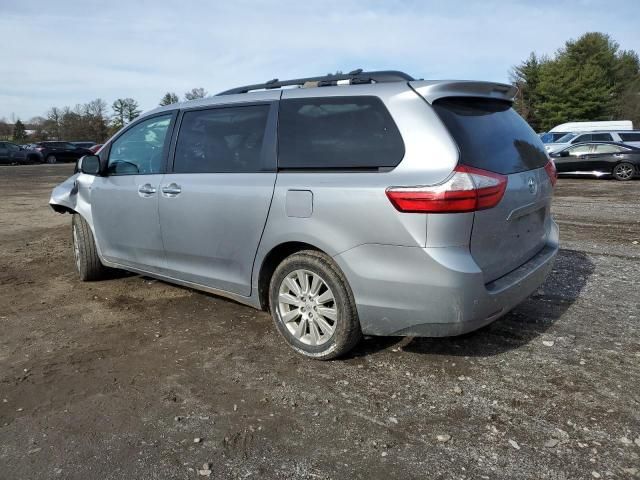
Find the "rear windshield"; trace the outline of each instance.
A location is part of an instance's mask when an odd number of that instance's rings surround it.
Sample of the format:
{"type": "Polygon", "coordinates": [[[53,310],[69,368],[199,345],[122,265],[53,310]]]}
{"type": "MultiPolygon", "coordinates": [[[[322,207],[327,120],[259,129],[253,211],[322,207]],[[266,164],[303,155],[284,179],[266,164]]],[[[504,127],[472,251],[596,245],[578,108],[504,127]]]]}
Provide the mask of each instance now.
{"type": "Polygon", "coordinates": [[[460,163],[465,165],[503,174],[510,174],[543,167],[548,161],[542,141],[526,122],[511,107],[510,102],[489,99],[460,97],[451,97],[436,101],[433,106],[455,140],[460,150],[460,163]]]}

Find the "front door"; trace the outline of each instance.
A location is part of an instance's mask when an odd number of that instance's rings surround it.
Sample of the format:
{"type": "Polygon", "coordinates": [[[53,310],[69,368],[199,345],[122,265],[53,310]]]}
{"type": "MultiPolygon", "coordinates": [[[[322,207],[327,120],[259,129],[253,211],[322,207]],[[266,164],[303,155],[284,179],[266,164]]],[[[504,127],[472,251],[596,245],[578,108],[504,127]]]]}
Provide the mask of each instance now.
{"type": "Polygon", "coordinates": [[[587,155],[592,151],[592,144],[585,143],[570,147],[562,152],[565,155],[554,157],[554,162],[559,173],[560,172],[572,172],[583,171],[584,167],[587,162],[587,155]]]}
{"type": "Polygon", "coordinates": [[[8,145],[4,142],[0,142],[0,163],[8,163],[10,159],[8,145]]]}
{"type": "Polygon", "coordinates": [[[117,138],[109,148],[106,175],[95,178],[91,188],[91,203],[93,222],[98,245],[105,259],[111,262],[152,272],[160,272],[164,263],[164,252],[159,224],[158,201],[161,181],[164,171],[170,136],[174,115],[170,113],[157,116],[137,122],[117,138]]]}
{"type": "Polygon", "coordinates": [[[168,272],[175,278],[246,296],[250,294],[253,263],[269,210],[276,179],[275,127],[277,120],[277,106],[274,102],[239,106],[210,108],[187,111],[183,114],[176,142],[173,171],[164,176],[160,190],[160,219],[168,272]]]}

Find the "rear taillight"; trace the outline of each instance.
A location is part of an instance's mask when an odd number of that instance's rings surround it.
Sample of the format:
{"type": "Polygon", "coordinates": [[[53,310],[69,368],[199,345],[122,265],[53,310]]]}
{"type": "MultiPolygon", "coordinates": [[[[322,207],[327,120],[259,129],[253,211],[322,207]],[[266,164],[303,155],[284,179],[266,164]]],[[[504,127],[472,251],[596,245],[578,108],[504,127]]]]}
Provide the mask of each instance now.
{"type": "Polygon", "coordinates": [[[503,197],[507,184],[507,176],[463,165],[458,165],[451,176],[442,184],[432,186],[412,187],[391,187],[386,190],[387,197],[398,211],[410,213],[450,213],[471,212],[491,208],[497,205],[503,197]]]}
{"type": "Polygon", "coordinates": [[[549,159],[548,163],[544,167],[550,179],[552,186],[556,186],[555,185],[557,181],[557,171],[554,163],[552,159],[549,159]]]}

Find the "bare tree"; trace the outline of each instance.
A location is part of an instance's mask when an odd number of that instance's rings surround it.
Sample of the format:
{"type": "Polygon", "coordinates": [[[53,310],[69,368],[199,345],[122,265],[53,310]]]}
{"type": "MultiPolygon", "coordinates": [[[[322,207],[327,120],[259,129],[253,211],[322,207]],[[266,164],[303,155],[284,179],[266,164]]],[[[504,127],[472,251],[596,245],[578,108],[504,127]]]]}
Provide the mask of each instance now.
{"type": "Polygon", "coordinates": [[[47,129],[50,135],[53,139],[58,140],[61,138],[62,122],[62,111],[57,107],[53,107],[46,113],[47,119],[47,129]]]}

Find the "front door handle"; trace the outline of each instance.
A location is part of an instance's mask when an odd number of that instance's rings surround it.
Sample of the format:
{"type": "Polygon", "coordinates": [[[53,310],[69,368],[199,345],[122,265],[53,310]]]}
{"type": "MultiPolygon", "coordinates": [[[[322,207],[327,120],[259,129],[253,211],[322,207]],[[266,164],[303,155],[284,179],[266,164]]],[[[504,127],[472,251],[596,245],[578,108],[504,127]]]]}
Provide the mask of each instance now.
{"type": "Polygon", "coordinates": [[[169,197],[174,197],[181,193],[181,188],[178,184],[174,183],[172,183],[163,187],[162,188],[162,193],[169,197]]]}
{"type": "Polygon", "coordinates": [[[147,183],[139,187],[138,192],[144,195],[150,195],[155,194],[157,190],[151,184],[147,183]]]}

